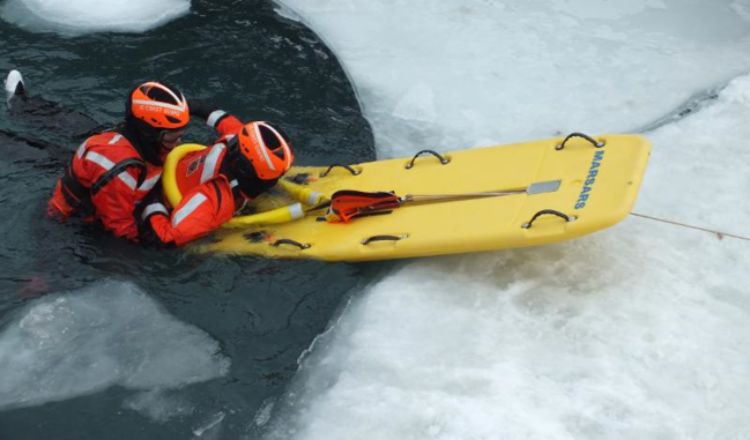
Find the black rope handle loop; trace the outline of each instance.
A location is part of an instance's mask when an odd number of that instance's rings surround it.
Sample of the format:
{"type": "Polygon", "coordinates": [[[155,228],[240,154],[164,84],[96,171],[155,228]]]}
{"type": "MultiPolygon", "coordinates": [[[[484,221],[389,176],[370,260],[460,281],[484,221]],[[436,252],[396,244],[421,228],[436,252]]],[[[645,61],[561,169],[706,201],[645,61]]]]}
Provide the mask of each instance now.
{"type": "Polygon", "coordinates": [[[337,167],[346,169],[348,171],[353,175],[355,176],[361,174],[361,170],[357,170],[352,167],[348,165],[338,164],[333,164],[328,167],[328,169],[320,174],[320,177],[326,177],[332,170],[332,169],[337,167]]]}
{"type": "Polygon", "coordinates": [[[564,149],[566,144],[568,140],[575,137],[579,137],[584,139],[588,141],[596,148],[601,148],[606,145],[606,141],[602,140],[603,141],[598,141],[591,137],[583,133],[575,132],[570,134],[559,144],[555,146],[555,149],[559,151],[564,149]]]}
{"type": "Polygon", "coordinates": [[[449,159],[432,150],[426,149],[420,151],[414,155],[412,159],[409,161],[405,167],[407,169],[413,168],[415,162],[418,157],[424,154],[430,154],[439,159],[440,163],[444,165],[448,164],[450,161],[449,159]]]}
{"type": "Polygon", "coordinates": [[[311,247],[311,245],[298,242],[294,240],[290,239],[280,239],[275,241],[272,245],[274,247],[278,247],[285,244],[292,245],[297,247],[301,250],[307,249],[311,247]]]}
{"type": "Polygon", "coordinates": [[[373,242],[382,241],[398,241],[408,237],[408,235],[404,235],[400,236],[396,235],[375,235],[363,240],[362,240],[361,244],[366,246],[373,242]]]}
{"type": "Polygon", "coordinates": [[[533,225],[534,221],[538,218],[544,215],[554,215],[559,217],[563,219],[567,222],[572,222],[577,218],[574,216],[569,216],[559,211],[551,209],[544,209],[539,211],[532,217],[530,221],[522,225],[522,228],[526,229],[530,229],[533,225]]]}

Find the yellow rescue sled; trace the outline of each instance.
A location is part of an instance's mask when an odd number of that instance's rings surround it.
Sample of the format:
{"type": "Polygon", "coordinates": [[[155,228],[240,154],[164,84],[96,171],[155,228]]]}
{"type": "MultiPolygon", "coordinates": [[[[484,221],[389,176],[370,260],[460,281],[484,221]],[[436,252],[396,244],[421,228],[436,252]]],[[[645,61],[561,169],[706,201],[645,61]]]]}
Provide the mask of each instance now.
{"type": "MultiPolygon", "coordinates": [[[[326,167],[293,167],[283,184],[285,195],[271,195],[258,203],[267,212],[235,218],[207,242],[194,245],[199,252],[342,261],[378,260],[485,251],[539,245],[571,239],[609,227],[628,215],[636,199],[650,153],[650,143],[644,137],[636,135],[605,135],[593,138],[578,132],[566,137],[518,144],[470,149],[441,154],[430,150],[423,150],[411,157],[348,165],[333,165],[326,167]],[[343,196],[357,197],[362,193],[365,201],[349,212],[343,196]],[[290,196],[303,203],[277,207],[291,201],[290,196]]],[[[164,188],[172,200],[179,200],[169,173],[165,166],[164,188]]]]}

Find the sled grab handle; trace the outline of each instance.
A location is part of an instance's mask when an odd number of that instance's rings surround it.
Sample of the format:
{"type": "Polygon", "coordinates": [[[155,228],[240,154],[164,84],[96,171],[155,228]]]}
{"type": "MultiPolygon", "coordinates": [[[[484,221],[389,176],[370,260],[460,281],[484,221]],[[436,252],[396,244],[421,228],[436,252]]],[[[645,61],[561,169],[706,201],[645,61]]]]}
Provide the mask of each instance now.
{"type": "Polygon", "coordinates": [[[538,218],[544,215],[554,215],[563,219],[567,222],[572,222],[577,218],[574,216],[569,216],[559,211],[551,209],[544,209],[539,211],[533,216],[529,222],[525,223],[521,226],[524,229],[530,229],[533,225],[534,221],[538,218]]]}
{"type": "Polygon", "coordinates": [[[325,177],[335,168],[343,168],[348,171],[353,175],[355,176],[361,174],[361,170],[357,170],[352,167],[348,165],[338,164],[332,164],[325,171],[320,174],[320,177],[325,177]]]}
{"type": "Polygon", "coordinates": [[[272,245],[274,247],[278,247],[282,245],[290,245],[298,247],[300,250],[304,250],[310,248],[311,246],[310,244],[297,242],[296,240],[288,239],[280,239],[275,241],[272,245]]]}
{"type": "Polygon", "coordinates": [[[403,239],[408,238],[408,235],[376,235],[368,238],[364,240],[362,240],[361,244],[366,246],[373,242],[382,241],[393,241],[395,242],[403,239]]]}
{"type": "Polygon", "coordinates": [[[561,143],[556,145],[555,149],[559,151],[564,149],[567,142],[572,138],[579,137],[584,139],[591,143],[595,148],[603,148],[606,144],[605,140],[598,141],[591,137],[583,133],[575,132],[568,135],[561,143]]]}
{"type": "Polygon", "coordinates": [[[416,160],[419,156],[426,154],[430,154],[437,158],[443,166],[447,164],[451,161],[449,159],[432,150],[426,149],[420,151],[413,156],[411,160],[407,163],[405,167],[407,170],[413,168],[416,160]]]}

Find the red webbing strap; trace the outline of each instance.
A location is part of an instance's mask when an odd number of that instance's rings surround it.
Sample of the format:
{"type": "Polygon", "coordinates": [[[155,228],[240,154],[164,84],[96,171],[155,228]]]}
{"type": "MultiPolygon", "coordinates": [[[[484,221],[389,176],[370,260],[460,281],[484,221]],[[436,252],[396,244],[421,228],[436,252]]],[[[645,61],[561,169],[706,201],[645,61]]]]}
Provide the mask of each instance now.
{"type": "Polygon", "coordinates": [[[335,192],[332,196],[327,218],[330,221],[334,221],[348,222],[355,217],[379,213],[399,207],[401,203],[400,197],[391,192],[365,192],[350,190],[343,190],[335,192]]]}

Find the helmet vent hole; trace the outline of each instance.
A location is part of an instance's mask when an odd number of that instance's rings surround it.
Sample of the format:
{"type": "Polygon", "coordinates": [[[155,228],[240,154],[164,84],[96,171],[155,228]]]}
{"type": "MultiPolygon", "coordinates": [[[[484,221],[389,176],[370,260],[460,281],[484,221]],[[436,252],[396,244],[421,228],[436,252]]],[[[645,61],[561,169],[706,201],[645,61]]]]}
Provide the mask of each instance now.
{"type": "Polygon", "coordinates": [[[167,120],[169,120],[171,122],[176,124],[181,122],[180,120],[171,116],[167,115],[165,115],[167,120]]]}
{"type": "Polygon", "coordinates": [[[152,87],[144,93],[150,98],[158,101],[175,105],[179,105],[180,103],[176,101],[174,97],[170,93],[165,90],[161,88],[156,87],[152,87]]]}
{"type": "Polygon", "coordinates": [[[281,146],[281,142],[276,133],[266,126],[260,125],[259,128],[262,139],[266,146],[270,149],[274,150],[281,146]]]}

